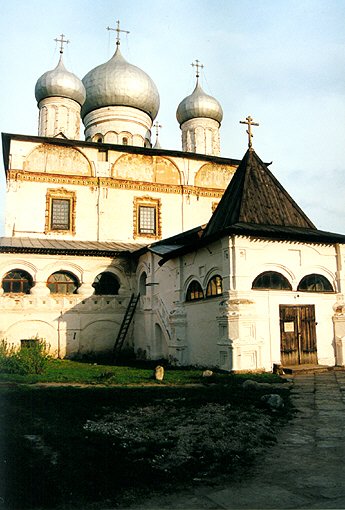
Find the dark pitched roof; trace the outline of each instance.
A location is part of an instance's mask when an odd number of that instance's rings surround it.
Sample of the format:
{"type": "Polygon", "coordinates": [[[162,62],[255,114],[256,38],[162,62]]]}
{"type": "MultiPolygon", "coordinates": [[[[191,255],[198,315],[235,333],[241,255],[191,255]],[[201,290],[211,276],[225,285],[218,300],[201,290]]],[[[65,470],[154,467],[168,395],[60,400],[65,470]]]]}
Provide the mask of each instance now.
{"type": "Polygon", "coordinates": [[[208,224],[204,232],[205,237],[214,235],[238,223],[312,229],[317,229],[314,225],[295,202],[253,150],[248,150],[243,159],[208,224]]]}
{"type": "Polygon", "coordinates": [[[159,242],[161,246],[164,242],[164,250],[159,246],[155,251],[156,243],[149,248],[162,256],[161,265],[168,260],[203,247],[215,240],[228,235],[239,235],[268,240],[279,241],[302,242],[320,244],[333,244],[338,243],[345,244],[345,235],[318,230],[308,217],[304,213],[253,150],[248,150],[206,227],[199,227],[176,237],[176,243],[169,239],[159,242]]]}
{"type": "Polygon", "coordinates": [[[134,243],[107,242],[62,240],[33,238],[1,237],[0,240],[0,253],[31,253],[54,254],[83,255],[81,256],[102,256],[109,257],[132,253],[143,247],[144,244],[134,243]]]}

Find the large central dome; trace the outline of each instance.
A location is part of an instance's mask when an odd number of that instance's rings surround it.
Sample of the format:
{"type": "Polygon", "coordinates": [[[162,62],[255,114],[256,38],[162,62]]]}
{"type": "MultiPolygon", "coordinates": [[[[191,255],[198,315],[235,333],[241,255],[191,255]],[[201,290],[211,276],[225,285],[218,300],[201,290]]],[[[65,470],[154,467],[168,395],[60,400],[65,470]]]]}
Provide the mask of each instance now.
{"type": "Polygon", "coordinates": [[[153,121],[158,113],[160,103],[159,94],[155,84],[149,76],[142,70],[126,61],[118,48],[112,58],[107,62],[98,66],[90,71],[82,80],[86,90],[86,100],[82,109],[82,116],[83,118],[90,112],[99,108],[110,106],[127,106],[136,108],[148,114],[153,121]]]}

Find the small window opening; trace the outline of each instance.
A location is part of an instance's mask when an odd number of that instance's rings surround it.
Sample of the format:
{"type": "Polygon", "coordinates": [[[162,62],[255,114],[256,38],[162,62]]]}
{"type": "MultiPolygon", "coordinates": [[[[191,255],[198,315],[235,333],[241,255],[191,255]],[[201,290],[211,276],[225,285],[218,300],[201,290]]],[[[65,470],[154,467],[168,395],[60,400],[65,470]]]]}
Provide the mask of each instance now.
{"type": "Polygon", "coordinates": [[[261,274],[255,278],[252,284],[252,289],[257,289],[257,290],[261,289],[266,290],[292,290],[291,284],[289,282],[283,275],[277,272],[272,271],[268,271],[261,274]]]}
{"type": "Polygon", "coordinates": [[[115,275],[110,272],[104,272],[97,275],[92,285],[95,290],[95,295],[117,295],[119,291],[120,285],[119,281],[115,275]]]}
{"type": "Polygon", "coordinates": [[[139,206],[139,232],[142,234],[156,234],[156,206],[139,206]]]}
{"type": "Polygon", "coordinates": [[[79,284],[78,280],[73,274],[66,272],[62,271],[58,271],[49,276],[47,282],[47,286],[50,290],[51,293],[56,294],[73,294],[77,293],[77,288],[78,290],[79,284]]]}
{"type": "Polygon", "coordinates": [[[189,285],[187,290],[186,297],[186,301],[193,301],[200,300],[204,298],[204,293],[201,286],[199,282],[195,280],[193,280],[189,285]]]}
{"type": "Polygon", "coordinates": [[[6,273],[2,281],[2,287],[5,293],[12,293],[29,294],[31,289],[33,285],[33,281],[31,275],[23,270],[15,269],[6,273]]]}
{"type": "Polygon", "coordinates": [[[217,275],[215,275],[209,280],[206,291],[206,298],[210,297],[217,296],[221,295],[223,291],[222,284],[222,280],[221,276],[217,275]]]}

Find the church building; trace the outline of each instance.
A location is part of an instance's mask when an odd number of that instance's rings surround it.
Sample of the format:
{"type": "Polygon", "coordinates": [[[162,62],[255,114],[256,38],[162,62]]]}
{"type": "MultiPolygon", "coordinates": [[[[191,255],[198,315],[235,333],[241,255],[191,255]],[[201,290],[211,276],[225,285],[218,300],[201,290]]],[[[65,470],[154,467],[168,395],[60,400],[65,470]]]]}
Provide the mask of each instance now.
{"type": "Polygon", "coordinates": [[[182,136],[182,150],[165,150],[159,145],[157,116],[161,102],[154,81],[142,70],[126,61],[120,50],[120,27],[117,23],[116,52],[110,60],[89,71],[82,80],[65,68],[63,60],[64,35],[60,39],[60,58],[56,68],[43,74],[36,83],[35,92],[39,114],[37,136],[2,133],[3,154],[7,185],[4,238],[0,238],[0,272],[2,284],[0,291],[0,338],[19,347],[27,339],[42,338],[49,344],[51,353],[60,358],[112,355],[116,358],[126,349],[145,359],[165,359],[174,364],[216,367],[228,371],[253,370],[272,370],[273,364],[288,366],[306,364],[345,365],[345,236],[318,230],[281,185],[253,149],[251,127],[256,124],[247,116],[248,149],[242,161],[220,156],[220,130],[223,112],[218,100],[204,92],[199,81],[199,64],[196,60],[196,84],[193,92],[179,103],[176,114],[182,136]],[[84,125],[84,140],[80,139],[80,120],[84,125]],[[156,141],[151,142],[156,127],[156,141]]]}

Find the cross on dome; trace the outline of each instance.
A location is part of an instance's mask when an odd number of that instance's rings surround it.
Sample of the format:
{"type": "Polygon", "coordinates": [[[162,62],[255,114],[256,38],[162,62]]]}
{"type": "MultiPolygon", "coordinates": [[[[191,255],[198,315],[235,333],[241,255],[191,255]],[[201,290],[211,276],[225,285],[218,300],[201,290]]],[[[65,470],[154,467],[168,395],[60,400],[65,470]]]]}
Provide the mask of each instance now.
{"type": "Polygon", "coordinates": [[[63,44],[68,44],[70,41],[68,39],[64,39],[65,35],[61,33],[60,38],[61,39],[55,38],[54,41],[60,43],[60,54],[63,54],[64,48],[63,44]]]}
{"type": "Polygon", "coordinates": [[[113,31],[117,32],[116,39],[116,45],[119,46],[120,44],[120,33],[122,32],[128,34],[131,32],[124,30],[120,29],[120,22],[118,19],[116,22],[116,28],[109,27],[109,26],[105,28],[109,31],[113,31]]]}
{"type": "Polygon", "coordinates": [[[159,133],[159,129],[163,127],[163,126],[158,123],[158,121],[157,121],[153,124],[153,128],[154,126],[156,130],[156,137],[158,137],[159,133]]]}
{"type": "Polygon", "coordinates": [[[198,59],[197,60],[196,58],[195,63],[190,64],[194,67],[196,67],[196,78],[198,79],[200,75],[199,73],[199,69],[202,69],[204,67],[203,63],[202,65],[198,59]]]}
{"type": "Polygon", "coordinates": [[[250,115],[248,116],[245,121],[238,121],[242,124],[244,124],[248,125],[248,130],[247,128],[246,132],[248,135],[248,147],[251,151],[252,149],[252,143],[251,138],[252,140],[253,135],[251,131],[251,126],[259,126],[259,123],[254,122],[250,115]]]}
{"type": "Polygon", "coordinates": [[[154,129],[155,127],[156,135],[156,139],[154,148],[161,148],[160,144],[159,143],[159,131],[163,126],[156,121],[153,125],[154,129]]]}

